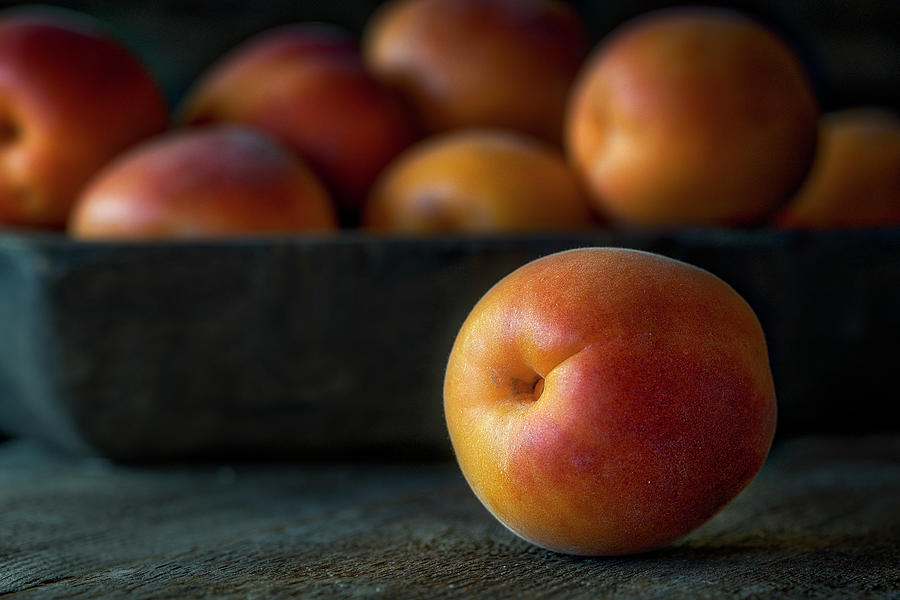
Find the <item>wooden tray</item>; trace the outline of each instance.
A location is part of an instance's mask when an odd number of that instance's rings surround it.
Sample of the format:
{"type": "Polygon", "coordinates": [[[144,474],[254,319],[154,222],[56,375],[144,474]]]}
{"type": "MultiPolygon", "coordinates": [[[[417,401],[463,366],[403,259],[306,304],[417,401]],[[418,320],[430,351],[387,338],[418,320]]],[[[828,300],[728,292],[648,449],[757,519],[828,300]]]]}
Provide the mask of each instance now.
{"type": "Polygon", "coordinates": [[[387,239],[358,233],[233,241],[144,244],[81,243],[59,236],[0,231],[0,430],[44,439],[70,451],[134,460],[213,456],[382,458],[392,456],[414,459],[450,454],[443,421],[441,393],[444,365],[457,330],[473,304],[498,279],[529,260],[555,251],[584,246],[625,246],[658,252],[708,269],[730,283],[754,307],[766,331],[779,401],[779,433],[810,431],[858,431],[896,428],[896,381],[900,319],[900,230],[831,232],[826,234],[709,230],[645,233],[600,230],[577,235],[387,239]]]}

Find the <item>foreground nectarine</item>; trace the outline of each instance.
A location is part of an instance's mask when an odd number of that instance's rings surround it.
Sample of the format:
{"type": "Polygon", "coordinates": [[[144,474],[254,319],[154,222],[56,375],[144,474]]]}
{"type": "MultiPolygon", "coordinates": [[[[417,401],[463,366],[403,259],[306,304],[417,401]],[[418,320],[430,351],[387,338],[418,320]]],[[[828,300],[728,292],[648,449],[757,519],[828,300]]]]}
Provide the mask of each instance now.
{"type": "Polygon", "coordinates": [[[720,510],[749,483],[763,463],[775,433],[776,405],[763,331],[751,308],[731,287],[707,271],[658,255],[626,249],[592,248],[554,254],[527,264],[500,281],[475,305],[455,340],[446,371],[443,402],[450,436],[462,472],[482,504],[514,533],[542,547],[561,552],[586,555],[610,555],[641,552],[662,546],[690,532],[720,510]]]}
{"type": "Polygon", "coordinates": [[[431,138],[411,148],[390,165],[376,183],[364,214],[364,225],[375,231],[426,234],[456,232],[490,232],[584,228],[592,225],[592,210],[575,177],[558,151],[544,142],[519,133],[497,130],[462,130],[431,138]]]}
{"type": "Polygon", "coordinates": [[[428,130],[434,132],[463,127],[500,127],[520,130],[556,143],[561,143],[563,119],[569,88],[588,49],[586,34],[575,12],[564,3],[554,0],[396,0],[384,7],[372,20],[365,37],[364,54],[374,72],[407,97],[428,130]]]}
{"type": "Polygon", "coordinates": [[[785,228],[820,229],[824,228],[896,226],[900,225],[900,117],[884,109],[859,108],[841,111],[825,116],[820,126],[820,141],[819,150],[808,179],[798,193],[774,219],[776,225],[785,228]]]}
{"type": "Polygon", "coordinates": [[[800,61],[786,44],[767,29],[737,12],[708,9],[672,9],[649,14],[623,26],[602,44],[582,72],[574,90],[567,123],[568,149],[601,211],[618,221],[645,226],[698,225],[738,225],[761,221],[790,196],[806,174],[814,152],[818,114],[817,101],[800,61]]]}
{"type": "Polygon", "coordinates": [[[110,37],[93,21],[76,13],[17,9],[0,15],[0,223],[30,226],[63,227],[72,203],[86,181],[111,158],[127,147],[164,129],[168,112],[160,92],[146,70],[121,44],[110,37]]]}
{"type": "Polygon", "coordinates": [[[275,141],[256,131],[237,127],[220,126],[172,133],[141,145],[112,162],[88,185],[76,204],[70,226],[71,233],[78,238],[131,239],[206,237],[249,233],[277,233],[336,229],[336,215],[326,190],[316,175],[295,155],[275,141]]]}
{"type": "Polygon", "coordinates": [[[229,53],[204,76],[189,94],[182,109],[182,120],[188,124],[234,122],[259,128],[274,136],[305,158],[333,190],[347,223],[352,225],[372,183],[382,168],[414,139],[414,128],[399,102],[369,74],[352,39],[340,29],[316,24],[283,26],[260,34],[229,53]]]}

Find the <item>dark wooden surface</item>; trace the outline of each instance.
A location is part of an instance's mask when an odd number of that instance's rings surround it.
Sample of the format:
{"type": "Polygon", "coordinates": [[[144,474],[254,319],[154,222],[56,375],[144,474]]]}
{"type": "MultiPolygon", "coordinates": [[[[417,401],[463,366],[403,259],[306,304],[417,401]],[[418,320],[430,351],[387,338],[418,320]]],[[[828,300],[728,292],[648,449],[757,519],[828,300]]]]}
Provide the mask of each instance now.
{"type": "Polygon", "coordinates": [[[780,442],[760,475],[740,497],[709,523],[674,546],[642,556],[592,559],[565,556],[541,550],[515,538],[481,509],[452,463],[410,465],[284,464],[121,467],[98,459],[74,460],[54,455],[27,441],[9,441],[0,447],[0,597],[33,598],[57,597],[230,598],[289,596],[309,598],[352,597],[421,598],[461,597],[656,598],[895,598],[900,597],[900,434],[860,437],[806,437],[780,442]]]}
{"type": "Polygon", "coordinates": [[[898,404],[889,400],[896,385],[896,345],[900,332],[900,229],[805,233],[714,230],[655,232],[596,230],[576,234],[387,239],[358,233],[334,237],[300,236],[277,239],[153,244],[77,243],[60,236],[35,236],[0,231],[0,431],[38,437],[69,449],[128,461],[190,457],[383,456],[421,457],[450,454],[440,399],[444,372],[454,336],[473,305],[498,279],[538,256],[582,246],[623,246],[656,252],[705,268],[731,284],[755,309],[766,333],[779,404],[779,433],[866,432],[896,428],[898,404]]]}

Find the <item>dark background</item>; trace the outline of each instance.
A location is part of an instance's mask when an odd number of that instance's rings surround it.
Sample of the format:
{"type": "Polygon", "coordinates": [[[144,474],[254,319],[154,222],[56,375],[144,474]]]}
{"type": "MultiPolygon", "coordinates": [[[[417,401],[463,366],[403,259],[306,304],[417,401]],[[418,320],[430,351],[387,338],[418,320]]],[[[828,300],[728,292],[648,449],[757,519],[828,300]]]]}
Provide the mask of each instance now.
{"type": "MultiPolygon", "coordinates": [[[[159,79],[172,103],[176,103],[199,73],[224,52],[253,34],[275,25],[294,21],[315,20],[339,24],[358,34],[363,31],[366,21],[381,2],[373,0],[207,0],[146,2],[119,0],[67,0],[51,4],[82,10],[103,20],[142,57],[159,79]]],[[[900,109],[900,87],[897,74],[900,69],[900,3],[894,0],[827,0],[817,1],[785,0],[757,0],[746,2],[711,2],[707,4],[737,8],[753,14],[786,37],[805,61],[825,111],[858,104],[878,104],[900,109]]],[[[596,42],[618,25],[632,17],[652,9],[678,4],[651,0],[623,1],[571,1],[583,16],[592,39],[596,42]]],[[[0,2],[0,6],[15,6],[23,3],[0,2]]]]}

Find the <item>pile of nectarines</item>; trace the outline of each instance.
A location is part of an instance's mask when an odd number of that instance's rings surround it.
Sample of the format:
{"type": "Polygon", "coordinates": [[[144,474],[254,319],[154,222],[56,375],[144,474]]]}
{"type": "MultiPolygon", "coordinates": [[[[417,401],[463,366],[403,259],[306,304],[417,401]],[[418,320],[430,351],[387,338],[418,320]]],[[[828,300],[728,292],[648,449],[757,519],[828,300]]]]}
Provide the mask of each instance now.
{"type": "Polygon", "coordinates": [[[364,32],[361,48],[348,32],[329,24],[295,23],[259,33],[214,64],[189,91],[170,122],[162,96],[148,71],[97,23],[73,12],[18,9],[0,13],[0,95],[4,100],[0,131],[0,224],[68,229],[79,237],[172,237],[323,229],[323,220],[299,215],[334,213],[340,226],[409,234],[551,230],[622,224],[633,227],[762,225],[809,228],[893,225],[899,223],[897,120],[893,115],[829,117],[820,124],[818,104],[802,63],[783,39],[748,16],[724,9],[702,8],[659,10],[619,26],[589,54],[589,42],[579,15],[561,0],[392,0],[377,11],[364,32]],[[232,125],[251,129],[270,150],[257,156],[254,164],[278,173],[288,152],[309,183],[290,200],[270,201],[271,183],[243,176],[221,179],[249,136],[205,131],[232,125]],[[181,171],[191,170],[191,182],[156,182],[158,161],[169,162],[165,177],[180,180],[181,171]],[[155,140],[168,127],[182,128],[185,142],[155,140]],[[170,164],[192,144],[191,159],[179,168],[170,164]],[[122,159],[118,155],[146,142],[151,147],[122,159]],[[96,196],[116,180],[116,193],[96,196]]]}

